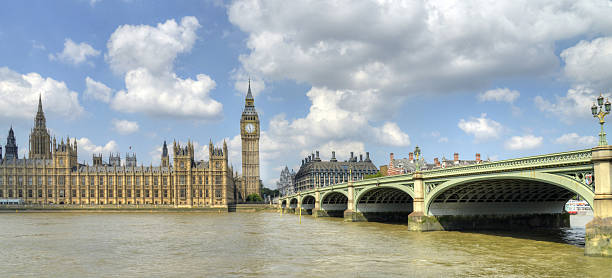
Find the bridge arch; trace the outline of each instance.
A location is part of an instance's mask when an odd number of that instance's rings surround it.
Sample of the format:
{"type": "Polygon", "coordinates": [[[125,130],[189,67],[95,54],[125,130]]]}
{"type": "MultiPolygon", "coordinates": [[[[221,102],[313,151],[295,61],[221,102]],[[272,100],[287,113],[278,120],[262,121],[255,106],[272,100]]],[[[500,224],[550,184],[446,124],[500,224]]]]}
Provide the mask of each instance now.
{"type": "Polygon", "coordinates": [[[564,205],[574,194],[580,196],[592,206],[595,194],[583,184],[571,178],[556,174],[531,171],[501,174],[494,174],[472,177],[452,178],[435,186],[428,192],[428,185],[426,180],[425,191],[425,215],[440,215],[513,214],[559,213],[563,211],[564,205]]]}
{"type": "Polygon", "coordinates": [[[328,191],[321,195],[320,206],[321,210],[325,211],[328,216],[337,217],[343,217],[343,213],[348,207],[348,197],[345,191],[328,191]]]}
{"type": "Polygon", "coordinates": [[[286,208],[287,206],[287,200],[285,199],[283,199],[281,203],[281,208],[286,208]]]}
{"type": "Polygon", "coordinates": [[[312,214],[312,210],[315,206],[315,201],[316,203],[315,197],[312,195],[304,195],[302,198],[301,204],[301,208],[307,211],[309,213],[307,214],[312,214]]]}
{"type": "Polygon", "coordinates": [[[368,221],[380,221],[384,222],[391,221],[399,221],[403,222],[407,220],[407,216],[413,211],[413,199],[414,193],[411,188],[403,185],[387,185],[379,186],[373,185],[359,190],[355,199],[356,211],[361,214],[368,221]]]}
{"type": "Polygon", "coordinates": [[[294,198],[291,198],[289,204],[289,208],[294,209],[296,209],[298,205],[298,199],[296,197],[292,197],[294,198]]]}

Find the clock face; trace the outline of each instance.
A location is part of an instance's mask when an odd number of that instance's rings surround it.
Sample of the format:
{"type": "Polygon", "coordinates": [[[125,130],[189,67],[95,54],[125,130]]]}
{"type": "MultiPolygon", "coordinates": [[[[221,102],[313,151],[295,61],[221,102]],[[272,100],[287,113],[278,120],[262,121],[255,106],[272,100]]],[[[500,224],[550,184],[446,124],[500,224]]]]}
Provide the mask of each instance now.
{"type": "Polygon", "coordinates": [[[251,123],[247,124],[245,127],[245,131],[248,133],[253,133],[255,130],[255,126],[251,123]]]}

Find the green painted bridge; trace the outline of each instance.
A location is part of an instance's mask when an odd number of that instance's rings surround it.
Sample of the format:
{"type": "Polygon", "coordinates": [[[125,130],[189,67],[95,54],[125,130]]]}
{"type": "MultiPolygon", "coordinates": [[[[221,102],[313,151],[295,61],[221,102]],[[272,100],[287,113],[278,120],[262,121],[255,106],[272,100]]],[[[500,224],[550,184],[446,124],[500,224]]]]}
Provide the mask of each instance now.
{"type": "Polygon", "coordinates": [[[407,221],[409,229],[414,231],[517,228],[560,227],[569,226],[569,216],[564,210],[565,203],[576,195],[587,201],[594,210],[595,218],[587,227],[586,254],[612,256],[612,189],[610,181],[612,174],[612,146],[603,146],[590,149],[520,158],[473,165],[415,172],[410,174],[376,178],[316,188],[281,198],[279,204],[284,211],[308,214],[318,217],[344,217],[345,221],[407,221]]]}

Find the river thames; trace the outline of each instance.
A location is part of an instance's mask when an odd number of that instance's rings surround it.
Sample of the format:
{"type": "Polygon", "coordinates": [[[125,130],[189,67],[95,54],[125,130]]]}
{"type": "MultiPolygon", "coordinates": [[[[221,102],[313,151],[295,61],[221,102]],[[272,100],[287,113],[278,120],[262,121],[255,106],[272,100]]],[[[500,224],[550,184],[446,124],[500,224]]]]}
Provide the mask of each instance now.
{"type": "MultiPolygon", "coordinates": [[[[584,228],[578,227],[555,231],[522,233],[408,232],[405,225],[374,223],[344,223],[342,219],[302,217],[302,224],[298,222],[298,216],[268,212],[252,213],[141,213],[0,213],[0,277],[171,277],[408,277],[612,277],[612,258],[583,257],[584,228]]],[[[589,219],[573,217],[573,223],[582,224],[589,219]]]]}

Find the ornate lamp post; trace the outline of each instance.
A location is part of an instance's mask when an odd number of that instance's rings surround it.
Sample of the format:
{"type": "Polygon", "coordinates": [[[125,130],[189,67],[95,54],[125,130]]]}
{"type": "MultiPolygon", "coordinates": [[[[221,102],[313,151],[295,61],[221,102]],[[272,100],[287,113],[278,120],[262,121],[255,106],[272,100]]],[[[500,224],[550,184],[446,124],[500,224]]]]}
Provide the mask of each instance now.
{"type": "Polygon", "coordinates": [[[420,170],[419,159],[421,153],[420,149],[417,145],[414,151],[415,158],[415,167],[416,171],[418,171],[420,170]]]}
{"type": "Polygon", "coordinates": [[[594,117],[599,119],[600,127],[601,125],[601,130],[599,136],[599,146],[603,146],[608,145],[606,137],[606,133],[604,131],[604,125],[605,121],[604,119],[606,115],[610,114],[611,109],[612,105],[606,98],[606,102],[604,104],[604,98],[601,94],[597,99],[597,106],[595,102],[591,108],[591,111],[594,117]]]}

